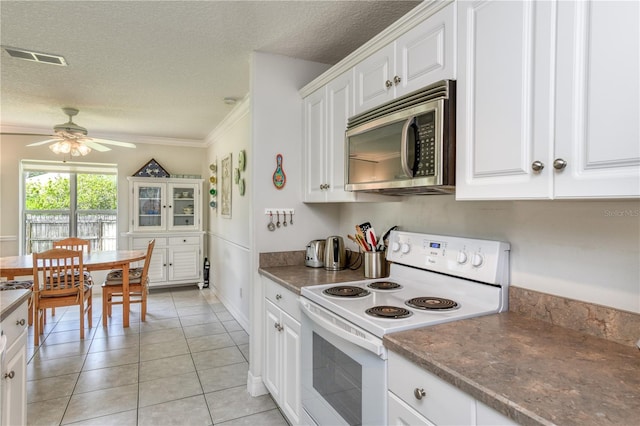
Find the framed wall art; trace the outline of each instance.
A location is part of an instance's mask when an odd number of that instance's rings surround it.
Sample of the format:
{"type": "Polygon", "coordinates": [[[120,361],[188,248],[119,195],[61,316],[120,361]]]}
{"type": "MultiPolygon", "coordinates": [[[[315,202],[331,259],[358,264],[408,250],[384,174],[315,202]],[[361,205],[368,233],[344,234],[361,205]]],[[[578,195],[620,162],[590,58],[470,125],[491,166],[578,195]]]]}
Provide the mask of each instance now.
{"type": "Polygon", "coordinates": [[[232,154],[230,153],[222,158],[221,162],[220,185],[220,198],[219,207],[221,216],[227,218],[231,218],[231,206],[232,184],[232,154]]]}

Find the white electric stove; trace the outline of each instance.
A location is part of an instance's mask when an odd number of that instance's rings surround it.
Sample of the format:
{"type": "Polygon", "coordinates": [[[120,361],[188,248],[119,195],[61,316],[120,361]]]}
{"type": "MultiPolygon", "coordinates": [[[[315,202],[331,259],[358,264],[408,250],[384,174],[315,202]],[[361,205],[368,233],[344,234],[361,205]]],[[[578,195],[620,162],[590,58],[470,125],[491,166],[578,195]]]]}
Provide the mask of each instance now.
{"type": "Polygon", "coordinates": [[[387,352],[382,343],[384,334],[505,311],[508,307],[509,257],[510,244],[504,242],[394,231],[389,236],[390,246],[387,253],[387,260],[392,262],[389,277],[344,283],[305,287],[301,289],[302,327],[302,394],[303,416],[307,424],[327,425],[344,424],[382,424],[386,423],[386,366],[387,352]]]}

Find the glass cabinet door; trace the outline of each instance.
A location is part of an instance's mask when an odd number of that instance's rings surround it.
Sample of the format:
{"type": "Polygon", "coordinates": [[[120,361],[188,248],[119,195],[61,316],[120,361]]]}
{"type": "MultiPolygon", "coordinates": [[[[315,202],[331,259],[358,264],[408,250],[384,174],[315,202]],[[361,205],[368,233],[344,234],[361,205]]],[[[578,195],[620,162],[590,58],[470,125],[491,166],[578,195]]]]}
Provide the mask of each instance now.
{"type": "Polygon", "coordinates": [[[181,184],[177,183],[173,183],[168,185],[168,191],[170,199],[170,206],[169,229],[198,229],[198,223],[199,219],[198,212],[199,204],[198,184],[188,183],[181,184]]]}
{"type": "Polygon", "coordinates": [[[163,184],[159,184],[136,182],[134,185],[134,196],[135,208],[134,227],[139,230],[161,230],[164,226],[163,213],[166,207],[164,203],[163,184]]]}

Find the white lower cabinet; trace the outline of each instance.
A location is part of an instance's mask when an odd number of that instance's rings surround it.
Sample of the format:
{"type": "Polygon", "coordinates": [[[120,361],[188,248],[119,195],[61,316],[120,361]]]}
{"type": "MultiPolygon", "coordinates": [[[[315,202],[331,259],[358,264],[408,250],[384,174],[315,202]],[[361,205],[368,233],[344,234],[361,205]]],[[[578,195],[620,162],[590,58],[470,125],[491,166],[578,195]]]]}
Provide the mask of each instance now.
{"type": "Polygon", "coordinates": [[[421,368],[395,353],[389,351],[388,366],[388,379],[389,383],[388,402],[388,424],[393,425],[473,425],[481,426],[498,425],[514,425],[518,424],[503,415],[481,403],[462,391],[431,373],[421,368]]]}
{"type": "Polygon", "coordinates": [[[298,305],[298,297],[293,293],[273,281],[262,278],[265,285],[265,319],[263,381],[274,399],[291,424],[300,424],[300,412],[301,408],[300,395],[301,390],[300,383],[300,313],[298,305]]]}
{"type": "Polygon", "coordinates": [[[195,235],[169,236],[148,234],[150,235],[131,237],[130,246],[132,250],[142,250],[146,249],[149,241],[155,238],[155,244],[149,269],[150,287],[159,287],[201,282],[202,278],[201,270],[202,263],[203,237],[201,233],[195,235]]]}
{"type": "Polygon", "coordinates": [[[0,326],[3,335],[6,339],[5,352],[2,356],[0,375],[0,391],[1,395],[0,410],[0,424],[4,426],[23,425],[27,424],[26,410],[27,406],[26,377],[27,353],[26,349],[27,339],[27,324],[28,314],[27,301],[26,301],[3,320],[0,326]]]}

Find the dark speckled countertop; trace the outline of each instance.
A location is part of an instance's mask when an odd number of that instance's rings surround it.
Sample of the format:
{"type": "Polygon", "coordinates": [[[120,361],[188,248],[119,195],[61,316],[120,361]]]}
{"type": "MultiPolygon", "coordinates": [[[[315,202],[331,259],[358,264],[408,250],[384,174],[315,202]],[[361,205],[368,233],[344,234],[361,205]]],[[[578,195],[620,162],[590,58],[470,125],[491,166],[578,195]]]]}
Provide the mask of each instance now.
{"type": "Polygon", "coordinates": [[[340,283],[361,280],[365,279],[362,269],[355,270],[327,271],[322,268],[312,268],[301,265],[294,265],[290,266],[280,266],[260,268],[258,273],[282,285],[288,289],[299,295],[301,287],[316,285],[334,283],[340,283]]]}
{"type": "Polygon", "coordinates": [[[640,423],[640,351],[635,348],[509,312],[464,320],[387,335],[383,339],[386,347],[445,380],[484,403],[523,425],[635,425],[640,423]]]}

